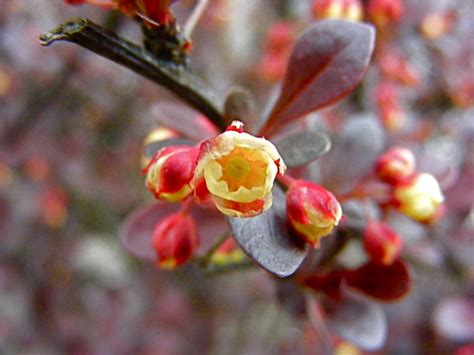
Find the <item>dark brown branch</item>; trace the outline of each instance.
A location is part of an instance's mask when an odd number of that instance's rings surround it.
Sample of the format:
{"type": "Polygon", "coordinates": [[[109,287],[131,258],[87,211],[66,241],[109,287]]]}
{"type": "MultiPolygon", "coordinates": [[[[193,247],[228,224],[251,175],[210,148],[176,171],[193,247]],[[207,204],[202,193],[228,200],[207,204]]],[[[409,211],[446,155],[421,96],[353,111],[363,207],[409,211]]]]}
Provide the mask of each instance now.
{"type": "Polygon", "coordinates": [[[186,67],[158,59],[142,48],[119,37],[87,19],[80,19],[68,22],[48,33],[40,36],[41,45],[47,46],[57,41],[66,41],[74,43],[126,67],[152,81],[167,88],[183,100],[195,108],[207,117],[218,127],[225,128],[222,112],[219,106],[215,104],[218,100],[209,94],[208,90],[186,67]]]}

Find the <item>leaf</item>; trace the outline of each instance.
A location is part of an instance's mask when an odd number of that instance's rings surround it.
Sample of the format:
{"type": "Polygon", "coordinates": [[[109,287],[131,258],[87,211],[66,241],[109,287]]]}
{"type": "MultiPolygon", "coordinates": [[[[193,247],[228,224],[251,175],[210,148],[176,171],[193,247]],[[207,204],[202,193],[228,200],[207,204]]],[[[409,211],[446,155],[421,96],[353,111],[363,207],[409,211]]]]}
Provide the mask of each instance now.
{"type": "Polygon", "coordinates": [[[152,108],[153,117],[156,121],[165,126],[182,134],[188,138],[197,142],[216,135],[220,132],[217,129],[207,118],[191,108],[183,104],[178,104],[171,102],[162,102],[155,104],[152,108]]]}
{"type": "Polygon", "coordinates": [[[305,132],[300,132],[291,134],[275,142],[275,144],[287,167],[293,168],[305,165],[325,154],[331,149],[331,142],[327,134],[308,131],[305,132]]]}
{"type": "Polygon", "coordinates": [[[246,131],[252,132],[255,127],[255,103],[251,94],[246,90],[242,88],[238,87],[233,87],[227,96],[224,105],[224,118],[226,123],[229,124],[233,121],[236,120],[242,121],[244,123],[246,131]]]}
{"type": "Polygon", "coordinates": [[[473,341],[474,339],[474,301],[466,297],[458,297],[449,298],[445,299],[436,306],[432,320],[434,327],[438,334],[452,341],[464,342],[473,341]]]}
{"type": "Polygon", "coordinates": [[[340,134],[337,144],[331,151],[320,160],[321,166],[321,171],[324,183],[329,183],[333,186],[338,186],[341,190],[345,190],[351,187],[355,182],[362,178],[371,170],[376,159],[385,148],[386,140],[384,131],[379,121],[376,117],[369,115],[363,114],[356,117],[352,117],[344,126],[340,134]]]}
{"type": "MultiPolygon", "coordinates": [[[[139,208],[136,211],[129,215],[119,230],[119,239],[122,245],[129,253],[138,258],[143,260],[152,261],[155,259],[155,254],[151,244],[152,233],[157,222],[169,215],[178,211],[181,205],[172,203],[159,202],[139,208]]],[[[213,209],[204,208],[200,206],[191,207],[191,214],[196,219],[202,248],[208,248],[214,239],[224,233],[228,230],[223,215],[219,212],[213,209]]]]}
{"type": "Polygon", "coordinates": [[[384,345],[387,335],[387,320],[382,308],[378,305],[362,298],[351,295],[346,295],[344,299],[338,302],[329,302],[325,303],[326,316],[328,327],[335,332],[342,338],[352,343],[365,350],[371,351],[379,349],[384,345]]]}
{"type": "Polygon", "coordinates": [[[283,280],[277,283],[276,288],[276,295],[277,299],[283,310],[284,310],[290,315],[295,318],[300,318],[306,316],[306,301],[305,296],[302,289],[291,278],[289,279],[283,280]]]}
{"type": "Polygon", "coordinates": [[[370,262],[363,265],[356,270],[348,271],[345,279],[348,286],[380,301],[390,302],[397,301],[408,293],[411,287],[411,276],[408,268],[404,262],[399,260],[388,266],[381,265],[370,262]]]}
{"type": "Polygon", "coordinates": [[[280,277],[286,277],[294,273],[303,261],[306,254],[306,247],[298,240],[290,236],[286,224],[286,201],[284,192],[276,185],[273,190],[273,206],[267,211],[258,216],[251,218],[227,218],[232,234],[242,249],[261,266],[268,271],[280,277]]]}
{"type": "Polygon", "coordinates": [[[280,95],[262,131],[266,135],[302,116],[314,110],[333,104],[351,93],[362,79],[368,66],[373,51],[375,38],[375,32],[372,26],[340,20],[326,20],[318,23],[304,32],[295,45],[289,61],[287,72],[284,79],[280,95]]]}

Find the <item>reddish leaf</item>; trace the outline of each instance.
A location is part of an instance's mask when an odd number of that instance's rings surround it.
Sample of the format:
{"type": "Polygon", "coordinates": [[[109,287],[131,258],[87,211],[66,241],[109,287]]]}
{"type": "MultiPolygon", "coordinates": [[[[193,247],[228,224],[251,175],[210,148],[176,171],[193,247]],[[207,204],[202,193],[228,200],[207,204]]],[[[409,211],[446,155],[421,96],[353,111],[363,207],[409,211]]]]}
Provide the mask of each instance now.
{"type": "Polygon", "coordinates": [[[261,133],[268,135],[275,132],[279,128],[312,111],[332,104],[346,96],[354,90],[361,80],[367,68],[374,48],[375,32],[372,26],[340,20],[329,20],[320,22],[309,29],[299,38],[292,53],[280,95],[261,133]]]}
{"type": "Polygon", "coordinates": [[[348,271],[346,275],[346,281],[349,286],[369,296],[381,301],[389,302],[398,300],[409,292],[411,285],[411,278],[409,270],[406,264],[399,260],[389,266],[379,265],[370,262],[362,266],[355,270],[348,271]]]}
{"type": "Polygon", "coordinates": [[[218,134],[218,130],[206,117],[187,106],[183,104],[178,104],[171,102],[161,102],[153,106],[152,113],[157,122],[169,128],[178,132],[195,141],[200,141],[216,135],[218,134]]]}
{"type": "MultiPolygon", "coordinates": [[[[180,204],[159,202],[158,203],[141,207],[129,216],[119,230],[119,239],[124,248],[131,254],[136,257],[145,260],[154,261],[155,254],[151,244],[152,233],[157,222],[161,219],[179,210],[180,204]]],[[[191,213],[196,220],[198,227],[198,231],[201,238],[201,246],[205,248],[211,244],[213,239],[223,234],[228,230],[223,215],[217,211],[199,206],[192,206],[191,213]]]]}
{"type": "Polygon", "coordinates": [[[316,273],[309,276],[304,279],[303,284],[307,287],[319,292],[323,292],[326,295],[333,300],[341,300],[341,286],[343,278],[343,272],[333,271],[329,273],[316,273]]]}

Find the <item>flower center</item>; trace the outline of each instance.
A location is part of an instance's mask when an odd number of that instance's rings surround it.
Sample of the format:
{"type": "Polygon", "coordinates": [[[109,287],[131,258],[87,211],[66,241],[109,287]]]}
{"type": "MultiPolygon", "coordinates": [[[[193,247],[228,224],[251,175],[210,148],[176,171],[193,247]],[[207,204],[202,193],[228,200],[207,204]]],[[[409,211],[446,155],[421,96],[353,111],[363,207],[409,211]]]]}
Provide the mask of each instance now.
{"type": "Polygon", "coordinates": [[[244,158],[240,156],[236,156],[229,159],[226,163],[224,168],[227,174],[228,174],[233,178],[237,179],[241,179],[245,178],[248,174],[250,170],[250,165],[247,159],[244,158]]]}

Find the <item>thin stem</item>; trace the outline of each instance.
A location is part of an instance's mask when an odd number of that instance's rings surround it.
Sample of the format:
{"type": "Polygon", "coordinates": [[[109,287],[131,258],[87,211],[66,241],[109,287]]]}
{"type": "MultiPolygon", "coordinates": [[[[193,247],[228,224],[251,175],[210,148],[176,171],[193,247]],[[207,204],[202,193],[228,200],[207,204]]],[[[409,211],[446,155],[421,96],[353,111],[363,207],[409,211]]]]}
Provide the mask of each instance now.
{"type": "Polygon", "coordinates": [[[185,37],[189,39],[190,38],[192,33],[198,22],[205,10],[208,4],[208,0],[198,0],[196,5],[193,10],[193,11],[187,20],[184,26],[184,33],[185,37]]]}
{"type": "Polygon", "coordinates": [[[217,240],[206,253],[202,259],[200,260],[200,264],[204,266],[207,266],[212,256],[223,243],[230,237],[230,233],[224,233],[224,234],[220,236],[217,240]]]}
{"type": "Polygon", "coordinates": [[[182,203],[180,207],[180,211],[182,214],[186,214],[192,206],[194,202],[194,198],[193,196],[189,196],[189,197],[185,199],[182,203]]]}
{"type": "Polygon", "coordinates": [[[277,178],[278,182],[282,184],[286,189],[290,188],[296,180],[294,178],[287,174],[283,175],[281,175],[277,176],[277,178]]]}
{"type": "Polygon", "coordinates": [[[213,265],[209,267],[204,271],[207,276],[215,276],[220,275],[226,273],[252,268],[255,264],[253,261],[249,260],[245,260],[237,263],[226,264],[222,265],[213,265]]]}
{"type": "Polygon", "coordinates": [[[39,36],[42,46],[48,46],[57,41],[66,41],[74,43],[126,67],[148,79],[167,88],[183,100],[202,113],[218,127],[224,129],[225,127],[223,116],[220,106],[215,104],[218,100],[211,94],[208,88],[184,66],[178,66],[171,62],[158,59],[142,48],[122,38],[87,19],[80,19],[63,24],[49,33],[39,36]]]}

